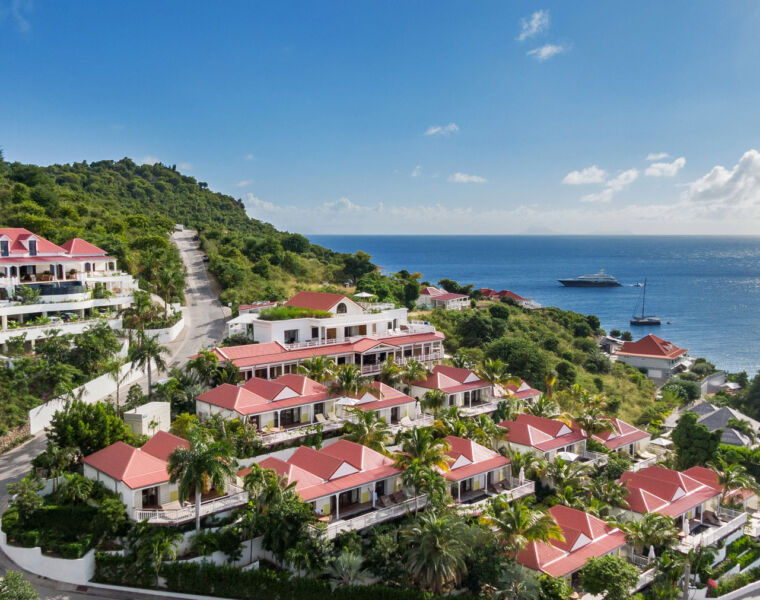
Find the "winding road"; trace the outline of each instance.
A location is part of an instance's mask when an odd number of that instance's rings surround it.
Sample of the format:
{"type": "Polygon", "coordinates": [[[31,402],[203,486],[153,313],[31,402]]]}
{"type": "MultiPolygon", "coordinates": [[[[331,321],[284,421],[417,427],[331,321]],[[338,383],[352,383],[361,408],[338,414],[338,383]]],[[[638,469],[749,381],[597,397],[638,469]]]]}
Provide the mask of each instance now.
{"type": "MultiPolygon", "coordinates": [[[[170,353],[167,363],[171,366],[182,366],[201,349],[217,345],[223,338],[226,313],[215,294],[208,278],[202,254],[193,238],[196,233],[193,229],[174,232],[172,240],[178,248],[187,271],[186,289],[185,327],[176,340],[166,345],[170,353]]],[[[44,433],[39,433],[26,443],[0,456],[0,512],[4,511],[8,500],[7,484],[17,481],[29,471],[31,460],[45,449],[46,441],[44,433]]],[[[139,597],[134,594],[108,590],[94,590],[80,589],[72,585],[58,582],[24,572],[25,577],[33,584],[42,600],[117,599],[139,597]]],[[[0,573],[9,570],[21,570],[0,550],[0,573]]],[[[147,382],[144,377],[136,382],[146,388],[147,382]]],[[[143,596],[153,598],[157,596],[143,596]]]]}

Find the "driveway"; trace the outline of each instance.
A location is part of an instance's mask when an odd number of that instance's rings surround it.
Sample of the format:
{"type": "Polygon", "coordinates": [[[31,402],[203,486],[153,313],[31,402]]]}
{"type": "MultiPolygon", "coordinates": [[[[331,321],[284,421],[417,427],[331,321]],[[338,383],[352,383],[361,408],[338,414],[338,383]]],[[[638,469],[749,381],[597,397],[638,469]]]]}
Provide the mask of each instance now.
{"type": "MultiPolygon", "coordinates": [[[[176,340],[167,345],[170,353],[167,363],[171,366],[183,366],[200,348],[217,346],[224,335],[225,313],[208,280],[202,252],[198,250],[192,237],[197,233],[191,229],[172,234],[172,239],[178,248],[187,271],[185,297],[186,295],[185,327],[176,340]]],[[[4,511],[8,501],[7,484],[17,481],[29,471],[31,459],[42,452],[46,445],[45,434],[41,432],[24,444],[0,456],[0,512],[4,511]]],[[[135,597],[117,592],[86,593],[73,590],[73,586],[56,582],[25,573],[38,592],[42,600],[77,600],[85,598],[118,598],[135,597]]],[[[0,550],[0,572],[10,569],[19,570],[0,550]]],[[[144,378],[137,382],[145,387],[148,381],[144,378]]],[[[161,377],[154,375],[154,381],[161,377]]]]}

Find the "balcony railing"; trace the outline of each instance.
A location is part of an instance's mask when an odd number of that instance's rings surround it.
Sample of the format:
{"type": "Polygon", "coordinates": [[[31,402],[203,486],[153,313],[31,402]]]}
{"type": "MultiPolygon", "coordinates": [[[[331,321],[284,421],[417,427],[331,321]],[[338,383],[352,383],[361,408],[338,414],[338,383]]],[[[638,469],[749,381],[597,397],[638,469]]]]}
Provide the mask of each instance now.
{"type": "MultiPolygon", "coordinates": [[[[436,360],[440,360],[444,357],[442,352],[434,352],[423,355],[408,357],[398,359],[394,359],[395,364],[400,366],[404,365],[413,359],[422,362],[427,362],[436,360]]],[[[366,364],[362,366],[362,374],[366,375],[379,373],[383,367],[383,363],[377,363],[373,364],[366,364]]]]}
{"type": "Polygon", "coordinates": [[[633,473],[644,469],[655,464],[660,457],[654,456],[649,458],[640,460],[634,462],[630,469],[633,473]]]}
{"type": "Polygon", "coordinates": [[[331,522],[327,526],[326,535],[330,540],[342,532],[352,530],[356,531],[403,516],[417,508],[423,508],[427,503],[427,499],[425,495],[409,499],[392,506],[384,508],[378,508],[359,516],[353,518],[331,522]]]}
{"type": "Polygon", "coordinates": [[[327,420],[323,423],[315,422],[292,427],[281,431],[268,432],[262,431],[261,435],[262,441],[262,445],[269,446],[304,437],[308,434],[310,429],[314,430],[316,426],[322,424],[322,432],[329,432],[339,430],[344,426],[346,421],[344,419],[336,418],[327,420]]]}
{"type": "MultiPolygon", "coordinates": [[[[721,525],[716,527],[710,527],[699,534],[686,536],[680,543],[678,547],[679,551],[686,553],[691,549],[701,546],[709,546],[717,542],[745,525],[747,521],[748,517],[747,513],[735,511],[731,511],[735,516],[721,525]]],[[[721,519],[729,519],[729,513],[720,513],[721,519]]],[[[729,509],[720,509],[728,511],[729,509]]]]}
{"type": "Polygon", "coordinates": [[[484,510],[490,499],[499,496],[506,498],[510,502],[523,497],[533,494],[535,491],[535,482],[531,480],[517,485],[509,489],[496,494],[492,493],[480,501],[469,504],[463,504],[458,507],[458,511],[462,514],[479,514],[484,510]]]}
{"type": "Polygon", "coordinates": [[[583,454],[583,458],[591,462],[597,466],[601,466],[606,465],[608,461],[608,457],[606,454],[602,453],[585,450],[583,454]]]}
{"type": "Polygon", "coordinates": [[[478,403],[468,407],[464,406],[460,408],[460,414],[463,416],[476,416],[496,411],[498,407],[498,400],[491,400],[493,401],[478,403]]]}
{"type": "MultiPolygon", "coordinates": [[[[150,524],[177,524],[195,519],[195,504],[190,504],[179,509],[155,510],[134,510],[134,517],[136,521],[148,520],[150,524]]],[[[248,502],[248,492],[234,485],[228,484],[228,494],[202,503],[200,510],[201,517],[231,509],[244,504],[248,502]]]]}
{"type": "Polygon", "coordinates": [[[630,552],[629,559],[632,564],[640,568],[645,568],[653,561],[647,557],[639,555],[633,552],[630,552]]]}

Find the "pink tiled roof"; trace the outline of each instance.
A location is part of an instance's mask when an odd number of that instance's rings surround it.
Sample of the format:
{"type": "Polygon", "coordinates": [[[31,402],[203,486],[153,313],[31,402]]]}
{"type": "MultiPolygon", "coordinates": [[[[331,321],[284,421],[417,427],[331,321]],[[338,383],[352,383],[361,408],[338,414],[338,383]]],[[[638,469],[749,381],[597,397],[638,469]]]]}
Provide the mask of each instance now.
{"type": "Polygon", "coordinates": [[[520,413],[514,421],[505,420],[498,425],[508,429],[506,440],[520,445],[532,447],[545,452],[577,442],[585,438],[585,434],[575,425],[569,426],[561,421],[535,416],[525,413],[520,413]]]}
{"type": "Polygon", "coordinates": [[[623,347],[616,353],[619,355],[628,355],[672,359],[685,354],[688,350],[679,348],[673,344],[652,334],[650,334],[635,342],[624,342],[623,347]]]}
{"type": "Polygon", "coordinates": [[[613,430],[607,431],[592,435],[592,438],[604,444],[610,451],[651,437],[649,433],[641,430],[617,418],[609,418],[613,426],[613,430]]]}
{"type": "MultiPolygon", "coordinates": [[[[268,458],[259,463],[263,468],[271,468],[279,473],[287,476],[289,482],[296,482],[296,489],[303,500],[308,501],[346,491],[375,481],[379,481],[400,473],[395,467],[392,459],[359,444],[345,440],[341,440],[318,451],[304,445],[299,447],[287,461],[273,458],[268,458]]],[[[244,476],[249,470],[244,469],[238,474],[244,476]]]]}
{"type": "Polygon", "coordinates": [[[165,431],[159,431],[139,449],[164,461],[168,461],[168,457],[178,448],[190,449],[190,445],[189,441],[165,431]]]}
{"type": "Polygon", "coordinates": [[[499,397],[506,397],[510,396],[515,398],[522,399],[536,397],[540,396],[541,394],[540,390],[532,388],[528,383],[521,379],[521,384],[519,387],[515,384],[511,384],[504,386],[496,386],[495,392],[498,392],[499,397]]]}
{"type": "Polygon", "coordinates": [[[73,238],[61,246],[70,256],[91,256],[100,255],[105,256],[106,252],[94,245],[80,238],[73,238]]]}
{"type": "Polygon", "coordinates": [[[37,249],[38,253],[63,254],[67,252],[63,248],[39,236],[24,228],[0,228],[0,238],[6,236],[9,240],[9,250],[11,258],[15,254],[26,254],[29,250],[21,243],[31,237],[34,237],[37,241],[37,249]]]}
{"type": "Polygon", "coordinates": [[[447,436],[446,439],[451,447],[445,454],[452,459],[449,470],[442,474],[448,481],[460,481],[476,475],[506,466],[510,461],[496,452],[470,440],[455,436],[447,436]],[[457,467],[456,464],[462,457],[468,464],[457,467]]]}
{"type": "Polygon", "coordinates": [[[308,348],[289,350],[277,342],[271,342],[220,348],[216,348],[212,351],[222,360],[229,360],[239,368],[271,364],[282,362],[301,360],[315,356],[335,356],[357,352],[362,353],[372,349],[381,344],[395,347],[422,342],[443,340],[445,336],[440,332],[402,335],[376,339],[363,338],[355,342],[346,342],[308,348]]]}
{"type": "MultiPolygon", "coordinates": [[[[699,466],[694,466],[682,472],[686,475],[698,480],[708,486],[722,492],[722,487],[719,482],[718,476],[713,470],[699,466]]],[[[756,495],[753,491],[747,489],[743,490],[730,490],[726,495],[726,499],[739,502],[743,502],[756,495]]]]}
{"type": "Polygon", "coordinates": [[[424,288],[420,291],[420,295],[428,296],[436,300],[447,301],[451,300],[464,299],[470,298],[467,295],[447,292],[438,288],[431,286],[424,288]]]}
{"type": "Polygon", "coordinates": [[[651,466],[635,473],[627,472],[621,476],[620,482],[625,484],[628,491],[627,504],[631,511],[642,513],[655,512],[673,517],[677,517],[683,514],[710,499],[720,495],[720,491],[685,473],[658,466],[651,466]]]}
{"type": "Polygon", "coordinates": [[[167,482],[169,478],[166,462],[146,452],[119,441],[84,458],[83,462],[110,477],[125,484],[131,489],[137,489],[167,482]]]}
{"type": "Polygon", "coordinates": [[[371,386],[379,392],[379,396],[377,400],[361,403],[356,406],[364,411],[375,410],[411,403],[416,403],[415,399],[381,382],[373,382],[371,386]]]}
{"type": "Polygon", "coordinates": [[[441,365],[437,365],[432,370],[432,372],[426,379],[414,382],[413,385],[418,387],[441,390],[447,393],[454,393],[476,389],[486,388],[491,387],[489,383],[478,378],[472,370],[452,367],[441,365]],[[475,381],[466,382],[467,378],[473,378],[475,381]]]}
{"type": "Polygon", "coordinates": [[[564,541],[538,542],[531,542],[518,554],[517,561],[526,567],[543,572],[554,577],[563,577],[579,569],[592,557],[600,557],[625,545],[625,535],[622,531],[607,524],[603,521],[582,511],[560,505],[550,507],[549,512],[562,530],[564,541]]]}

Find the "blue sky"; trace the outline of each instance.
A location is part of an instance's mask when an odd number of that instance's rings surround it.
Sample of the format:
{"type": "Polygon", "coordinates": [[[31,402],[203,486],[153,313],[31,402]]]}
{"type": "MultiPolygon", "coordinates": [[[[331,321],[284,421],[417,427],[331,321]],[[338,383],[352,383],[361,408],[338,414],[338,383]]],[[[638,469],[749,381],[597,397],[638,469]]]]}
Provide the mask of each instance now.
{"type": "Polygon", "coordinates": [[[286,229],[308,233],[758,233],[760,229],[760,75],[760,4],[752,1],[550,2],[469,1],[327,2],[129,2],[67,3],[33,0],[0,0],[0,142],[7,159],[43,164],[123,157],[174,164],[217,190],[245,199],[250,214],[286,229]]]}

